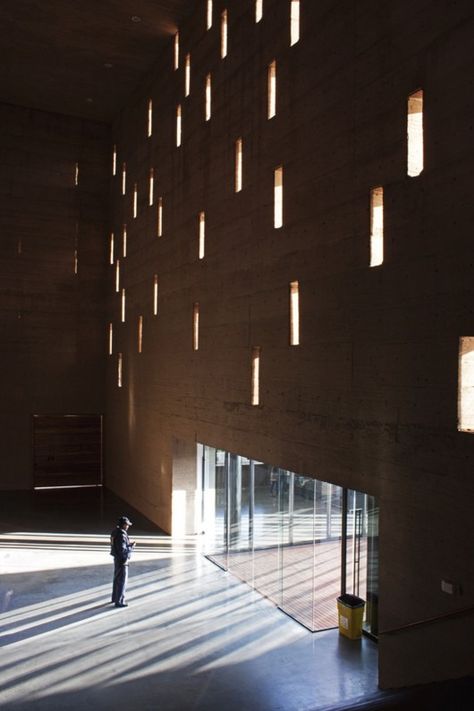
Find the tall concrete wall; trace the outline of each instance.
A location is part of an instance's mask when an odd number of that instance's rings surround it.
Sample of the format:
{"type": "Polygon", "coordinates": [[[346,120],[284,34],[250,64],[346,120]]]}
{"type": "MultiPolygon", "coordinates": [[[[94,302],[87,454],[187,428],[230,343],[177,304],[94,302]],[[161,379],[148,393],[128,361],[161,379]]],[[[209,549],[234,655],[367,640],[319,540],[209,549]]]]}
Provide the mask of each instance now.
{"type": "Polygon", "coordinates": [[[105,233],[108,220],[106,151],[109,144],[108,129],[105,125],[85,122],[77,119],[0,104],[0,356],[2,371],[2,392],[0,400],[0,489],[27,489],[33,487],[31,414],[66,414],[104,412],[104,346],[106,339],[104,326],[105,233]],[[76,162],[79,166],[78,185],[75,185],[76,162]],[[75,271],[75,251],[77,251],[77,275],[75,271]]]}
{"type": "MultiPolygon", "coordinates": [[[[474,593],[471,561],[474,436],[457,431],[458,338],[474,333],[472,261],[473,96],[471,90],[471,49],[474,38],[473,10],[471,2],[301,1],[301,41],[289,47],[289,2],[265,0],[263,21],[255,25],[252,1],[214,2],[214,26],[206,33],[204,3],[198,3],[192,23],[180,29],[180,69],[173,71],[173,40],[155,72],[114,124],[119,164],[127,163],[127,194],[121,195],[119,170],[112,182],[115,258],[120,258],[120,288],[126,287],[126,322],[120,323],[120,293],[115,293],[115,268],[109,265],[107,292],[109,320],[113,323],[114,347],[107,370],[108,484],[162,527],[171,531],[174,439],[203,442],[378,496],[380,504],[380,628],[387,630],[473,605],[474,593]],[[417,178],[407,177],[407,96],[420,88],[424,91],[425,168],[417,178]],[[369,268],[370,189],[384,186],[385,254],[383,266],[369,268]],[[300,281],[301,345],[289,346],[289,282],[300,281]],[[284,226],[273,228],[273,170],[284,167],[284,226]],[[250,405],[251,347],[261,346],[261,405],[250,405]],[[266,118],[267,65],[277,59],[277,116],[266,118]],[[234,143],[243,137],[243,190],[234,193],[234,143]],[[220,59],[219,14],[227,6],[229,19],[228,57],[220,59]],[[198,259],[198,212],[206,211],[206,257],[198,259]],[[192,303],[200,303],[200,350],[192,349],[192,303]],[[204,121],[204,86],[207,73],[212,73],[212,118],[204,121]],[[441,578],[462,583],[463,596],[441,593],[441,578]],[[184,55],[191,52],[191,94],[184,97],[184,55]],[[182,104],[182,146],[175,147],[176,105],[182,104]],[[157,196],[163,197],[163,236],[156,237],[157,196]],[[148,98],[153,98],[153,135],[146,138],[148,98]],[[155,169],[154,204],[148,205],[149,168],[155,169]],[[159,278],[158,315],[153,314],[153,274],[159,278]],[[138,217],[132,218],[132,184],[138,183],[138,217]],[[127,256],[123,259],[118,235],[127,223],[127,256]],[[137,322],[143,316],[143,351],[137,352],[137,322]],[[117,352],[123,356],[123,385],[117,388],[117,352]]],[[[472,673],[472,616],[380,638],[380,677],[383,687],[472,673]]]]}

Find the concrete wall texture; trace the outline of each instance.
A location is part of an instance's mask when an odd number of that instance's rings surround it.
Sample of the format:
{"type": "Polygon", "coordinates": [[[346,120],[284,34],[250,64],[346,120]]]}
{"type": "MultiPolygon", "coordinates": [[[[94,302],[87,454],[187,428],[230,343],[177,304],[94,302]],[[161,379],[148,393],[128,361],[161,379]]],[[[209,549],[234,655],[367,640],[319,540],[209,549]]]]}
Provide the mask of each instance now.
{"type": "Polygon", "coordinates": [[[32,414],[90,413],[103,412],[105,408],[104,319],[104,282],[106,274],[106,248],[104,236],[108,220],[107,195],[109,129],[105,126],[76,119],[2,104],[0,108],[0,344],[3,390],[0,400],[0,456],[2,464],[1,485],[4,489],[32,488],[32,433],[31,418],[32,414]]]}
{"type": "MultiPolygon", "coordinates": [[[[4,358],[13,375],[2,403],[2,422],[12,440],[2,453],[6,467],[2,485],[27,487],[27,413],[39,409],[102,409],[103,366],[105,370],[106,484],[166,530],[172,531],[176,489],[192,494],[192,443],[202,442],[377,496],[380,504],[380,630],[472,607],[474,596],[472,504],[474,437],[457,429],[458,338],[474,334],[472,259],[473,106],[472,79],[473,7],[467,0],[358,1],[301,0],[300,40],[291,47],[287,0],[264,0],[263,19],[257,25],[251,0],[215,1],[213,27],[206,32],[205,3],[197,3],[193,21],[180,29],[180,68],[173,70],[173,43],[114,123],[111,140],[105,150],[106,133],[78,122],[65,141],[69,171],[78,145],[87,146],[91,170],[84,220],[85,264],[80,290],[71,269],[75,206],[72,186],[50,207],[59,225],[52,233],[45,221],[34,242],[47,261],[41,299],[57,283],[59,314],[50,312],[33,352],[19,336],[18,303],[3,290],[4,358]],[[407,96],[423,89],[424,169],[418,177],[407,176],[407,96]],[[370,268],[370,190],[381,185],[384,191],[384,262],[370,268]],[[301,345],[289,346],[289,284],[299,280],[301,345]],[[273,226],[274,169],[283,166],[283,227],[273,226]],[[260,346],[260,405],[251,406],[251,352],[260,346]],[[276,60],[276,116],[267,119],[267,69],[276,60]],[[234,192],[234,151],[238,137],[243,145],[243,186],[234,192]],[[112,213],[110,229],[104,229],[103,167],[109,172],[112,213]],[[228,9],[228,55],[220,57],[220,15],[228,9]],[[206,216],[205,255],[199,260],[198,225],[201,210],[206,216]],[[199,350],[193,350],[193,304],[200,304],[199,350]],[[441,592],[442,578],[462,585],[462,597],[441,592]],[[205,121],[205,83],[211,73],[212,116],[205,121]],[[184,97],[185,54],[191,57],[190,96],[184,97]],[[176,147],[176,106],[182,106],[182,143],[176,147]],[[62,346],[52,360],[49,347],[60,329],[62,346]],[[153,99],[153,132],[147,137],[148,100],[153,99]],[[122,353],[123,387],[117,387],[117,354],[122,353]],[[154,169],[154,204],[149,205],[149,169],[154,169]],[[138,317],[143,316],[143,352],[138,352],[138,317]],[[107,354],[107,324],[113,325],[113,353],[107,354]],[[162,201],[163,235],[157,235],[159,197],[162,201]],[[109,232],[114,232],[114,265],[109,264],[109,232]],[[158,279],[158,311],[154,315],[152,286],[158,279]],[[113,143],[117,148],[117,175],[111,176],[113,143]],[[122,163],[126,162],[126,195],[121,195],[122,163]],[[133,184],[138,190],[137,218],[133,218],[133,184]],[[27,380],[21,365],[23,355],[31,359],[27,380]],[[121,320],[122,288],[126,296],[125,323],[121,320]],[[127,251],[123,257],[123,225],[127,225],[127,251]],[[116,259],[120,269],[120,291],[116,292],[116,259]],[[102,320],[104,280],[106,319],[102,320]]],[[[473,673],[472,615],[380,638],[380,685],[396,686],[473,673]]],[[[21,164],[15,118],[7,139],[2,215],[11,214],[11,243],[5,275],[18,263],[15,239],[24,228],[24,195],[38,189],[22,176],[12,183],[8,152],[21,164]]],[[[37,199],[26,218],[37,227],[46,203],[37,199]]],[[[37,268],[21,273],[24,295],[37,268]]],[[[35,144],[45,139],[28,125],[35,144]]]]}
{"type": "MultiPolygon", "coordinates": [[[[468,606],[474,598],[474,578],[469,559],[472,546],[473,438],[457,431],[458,339],[474,329],[471,246],[472,204],[472,103],[469,48],[474,32],[470,2],[301,2],[301,40],[289,47],[289,2],[265,1],[263,22],[255,24],[252,2],[214,2],[214,26],[206,32],[204,4],[199,3],[190,26],[180,28],[180,68],[173,70],[173,40],[158,69],[113,125],[119,165],[127,163],[127,196],[121,195],[119,174],[112,182],[114,232],[127,223],[127,257],[120,262],[127,299],[126,324],[119,323],[120,298],[114,291],[114,268],[110,267],[107,304],[124,362],[124,387],[116,388],[116,355],[110,356],[107,379],[109,484],[169,531],[172,525],[171,493],[173,437],[207,443],[376,495],[380,502],[380,627],[387,629],[468,606]],[[407,99],[420,88],[424,98],[424,171],[417,177],[407,177],[407,99]],[[370,189],[384,187],[384,264],[370,269],[370,189]],[[289,346],[289,282],[300,281],[301,345],[289,346]],[[273,227],[273,170],[281,164],[284,175],[283,228],[273,227]],[[250,405],[251,347],[261,347],[261,405],[250,405]],[[276,116],[267,120],[267,67],[276,59],[276,116]],[[234,193],[234,148],[239,137],[243,145],[243,189],[234,193]],[[228,9],[228,56],[220,58],[220,13],[228,9]],[[200,350],[192,351],[193,303],[200,304],[200,350]],[[440,585],[442,578],[462,582],[464,597],[443,595],[440,585]],[[198,215],[206,215],[205,257],[198,259],[198,215]],[[212,116],[205,122],[205,82],[211,73],[212,116]],[[184,97],[185,54],[191,57],[190,96],[184,97]],[[182,105],[182,145],[176,147],[176,107],[182,105]],[[163,197],[163,235],[157,235],[157,197],[163,197]],[[143,352],[137,353],[137,319],[144,317],[143,352]],[[148,99],[153,100],[153,134],[146,137],[148,99]],[[159,281],[158,314],[153,316],[153,274],[159,281]],[[133,220],[131,186],[138,183],[138,217],[133,220]],[[154,205],[148,206],[149,169],[154,168],[154,205]]],[[[466,619],[460,619],[380,639],[380,676],[382,685],[401,684],[472,672],[472,655],[466,655],[466,619]]]]}

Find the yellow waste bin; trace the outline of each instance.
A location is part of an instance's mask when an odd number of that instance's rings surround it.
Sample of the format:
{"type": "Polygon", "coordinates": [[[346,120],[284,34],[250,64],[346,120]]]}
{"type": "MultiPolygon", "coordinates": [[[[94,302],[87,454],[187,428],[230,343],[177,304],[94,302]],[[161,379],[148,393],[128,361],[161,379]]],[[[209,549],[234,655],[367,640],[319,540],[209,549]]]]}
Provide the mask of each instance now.
{"type": "Polygon", "coordinates": [[[359,639],[362,635],[362,626],[365,602],[362,598],[349,594],[344,594],[337,598],[339,633],[350,639],[359,639]]]}

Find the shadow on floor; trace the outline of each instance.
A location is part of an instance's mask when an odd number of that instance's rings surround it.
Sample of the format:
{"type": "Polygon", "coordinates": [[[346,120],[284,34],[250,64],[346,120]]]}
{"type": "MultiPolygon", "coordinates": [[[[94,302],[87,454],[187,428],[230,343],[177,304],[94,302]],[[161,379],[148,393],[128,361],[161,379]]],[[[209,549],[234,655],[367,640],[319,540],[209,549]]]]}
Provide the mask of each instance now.
{"type": "Polygon", "coordinates": [[[105,488],[89,488],[59,489],[31,491],[1,491],[0,512],[0,532],[5,533],[11,531],[50,532],[54,533],[67,531],[74,533],[84,532],[102,534],[110,532],[120,515],[127,515],[133,522],[133,533],[145,533],[163,535],[168,535],[127,503],[105,488]]]}

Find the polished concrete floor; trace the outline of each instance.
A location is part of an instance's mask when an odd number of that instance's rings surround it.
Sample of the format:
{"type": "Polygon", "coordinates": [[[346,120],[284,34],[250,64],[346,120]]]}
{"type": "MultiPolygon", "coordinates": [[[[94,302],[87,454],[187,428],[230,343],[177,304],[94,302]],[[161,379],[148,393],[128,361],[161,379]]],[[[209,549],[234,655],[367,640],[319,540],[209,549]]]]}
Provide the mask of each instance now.
{"type": "Polygon", "coordinates": [[[118,709],[174,711],[278,711],[345,709],[357,706],[363,699],[369,702],[391,697],[377,689],[377,645],[369,640],[351,641],[339,636],[336,630],[312,634],[244,584],[203,558],[198,539],[172,540],[111,495],[104,496],[89,490],[44,493],[2,495],[0,530],[0,709],[62,709],[118,709]],[[132,536],[138,543],[130,568],[127,609],[116,609],[109,604],[112,568],[107,535],[122,512],[135,518],[132,536]]]}

